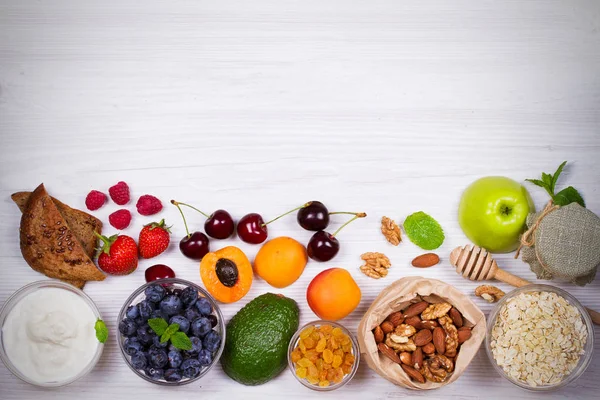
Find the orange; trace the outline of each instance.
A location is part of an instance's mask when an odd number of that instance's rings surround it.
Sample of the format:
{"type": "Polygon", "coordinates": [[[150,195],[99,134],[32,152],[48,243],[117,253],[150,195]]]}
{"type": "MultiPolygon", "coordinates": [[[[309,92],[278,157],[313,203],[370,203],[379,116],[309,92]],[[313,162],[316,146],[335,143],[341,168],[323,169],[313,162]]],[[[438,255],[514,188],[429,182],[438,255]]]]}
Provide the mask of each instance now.
{"type": "Polygon", "coordinates": [[[303,245],[294,239],[289,237],[277,237],[264,244],[258,252],[254,261],[254,272],[272,286],[278,288],[283,288],[292,284],[300,277],[304,270],[308,260],[306,249],[303,245]]]}

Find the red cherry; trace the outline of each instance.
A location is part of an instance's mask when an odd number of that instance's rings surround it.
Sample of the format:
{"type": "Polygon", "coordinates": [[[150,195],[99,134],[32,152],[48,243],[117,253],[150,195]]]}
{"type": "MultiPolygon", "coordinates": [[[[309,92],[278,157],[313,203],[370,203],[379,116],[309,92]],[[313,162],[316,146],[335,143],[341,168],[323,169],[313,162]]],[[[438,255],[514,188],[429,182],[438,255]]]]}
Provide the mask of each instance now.
{"type": "Polygon", "coordinates": [[[162,264],[156,264],[146,269],[145,274],[145,278],[146,282],[149,282],[161,279],[170,278],[175,278],[175,273],[169,266],[162,264]]]}
{"type": "Polygon", "coordinates": [[[235,230],[235,224],[230,214],[226,210],[219,209],[212,213],[207,219],[204,224],[205,232],[210,236],[216,239],[226,239],[232,236],[235,230]]]}
{"type": "Polygon", "coordinates": [[[184,236],[181,240],[179,246],[181,252],[187,257],[191,259],[197,260],[201,260],[209,251],[209,240],[207,236],[203,233],[198,231],[191,234],[184,236]]]}
{"type": "Polygon", "coordinates": [[[340,245],[338,240],[335,236],[347,225],[358,218],[362,218],[366,217],[366,213],[349,213],[343,212],[346,214],[352,214],[355,216],[345,223],[336,231],[332,234],[321,230],[315,233],[311,238],[307,246],[307,253],[310,258],[316,261],[326,262],[335,257],[339,251],[340,245]]]}
{"type": "Polygon", "coordinates": [[[267,226],[264,222],[262,216],[256,213],[251,213],[244,216],[238,221],[237,228],[237,233],[241,240],[247,243],[256,244],[262,243],[266,240],[268,235],[267,226]]]}

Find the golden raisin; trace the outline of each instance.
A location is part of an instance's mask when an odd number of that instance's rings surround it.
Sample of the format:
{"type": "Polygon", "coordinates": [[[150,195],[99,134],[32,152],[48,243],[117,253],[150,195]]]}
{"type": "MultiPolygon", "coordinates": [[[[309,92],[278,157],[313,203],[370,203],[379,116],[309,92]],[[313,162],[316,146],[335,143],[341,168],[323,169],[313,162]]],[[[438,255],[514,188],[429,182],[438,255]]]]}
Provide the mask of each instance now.
{"type": "Polygon", "coordinates": [[[308,367],[308,376],[314,378],[318,378],[319,374],[318,370],[317,369],[314,365],[312,365],[308,367]]]}
{"type": "Polygon", "coordinates": [[[311,349],[315,347],[316,343],[312,337],[309,337],[305,339],[304,338],[303,342],[305,346],[307,349],[311,349]]]}
{"type": "Polygon", "coordinates": [[[314,366],[313,362],[306,358],[301,358],[297,363],[299,366],[307,368],[311,366],[314,366]]]}
{"type": "Polygon", "coordinates": [[[306,378],[308,382],[314,385],[318,384],[319,380],[316,378],[312,378],[314,377],[307,376],[307,378],[306,378]]]}
{"type": "Polygon", "coordinates": [[[291,356],[292,362],[296,363],[297,362],[302,358],[302,354],[298,349],[294,349],[296,350],[292,351],[291,356]]]}
{"type": "Polygon", "coordinates": [[[334,356],[332,351],[329,349],[325,349],[323,352],[323,359],[325,362],[326,363],[332,363],[333,359],[334,356]]]}
{"type": "Polygon", "coordinates": [[[323,352],[326,347],[326,341],[323,337],[322,339],[320,339],[316,347],[317,352],[323,352]]]}
{"type": "Polygon", "coordinates": [[[313,326],[309,326],[301,332],[299,336],[300,336],[301,339],[305,339],[309,337],[313,332],[315,329],[315,327],[313,326]]]}
{"type": "Polygon", "coordinates": [[[335,368],[340,367],[342,363],[342,359],[341,357],[336,355],[336,356],[333,357],[332,366],[335,368]]]}
{"type": "Polygon", "coordinates": [[[319,386],[322,387],[328,387],[330,385],[329,381],[325,380],[322,380],[319,382],[319,386]]]}
{"type": "Polygon", "coordinates": [[[345,335],[341,328],[337,327],[332,330],[332,335],[336,337],[341,337],[345,336],[345,335]]]}
{"type": "Polygon", "coordinates": [[[307,374],[307,369],[303,367],[299,367],[297,368],[296,369],[296,374],[299,378],[303,379],[306,378],[307,374]]]}

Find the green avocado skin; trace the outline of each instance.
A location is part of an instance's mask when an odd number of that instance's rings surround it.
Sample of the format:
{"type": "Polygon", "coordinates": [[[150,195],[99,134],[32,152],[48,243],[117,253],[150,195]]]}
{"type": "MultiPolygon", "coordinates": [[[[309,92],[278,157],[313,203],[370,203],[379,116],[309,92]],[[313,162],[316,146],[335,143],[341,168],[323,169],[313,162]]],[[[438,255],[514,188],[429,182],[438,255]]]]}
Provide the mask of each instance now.
{"type": "Polygon", "coordinates": [[[245,385],[259,385],[267,382],[275,377],[286,368],[288,347],[291,338],[298,329],[299,321],[299,311],[296,301],[281,295],[266,293],[252,300],[237,313],[229,322],[226,329],[226,341],[223,354],[220,360],[225,373],[234,380],[245,385]]]}

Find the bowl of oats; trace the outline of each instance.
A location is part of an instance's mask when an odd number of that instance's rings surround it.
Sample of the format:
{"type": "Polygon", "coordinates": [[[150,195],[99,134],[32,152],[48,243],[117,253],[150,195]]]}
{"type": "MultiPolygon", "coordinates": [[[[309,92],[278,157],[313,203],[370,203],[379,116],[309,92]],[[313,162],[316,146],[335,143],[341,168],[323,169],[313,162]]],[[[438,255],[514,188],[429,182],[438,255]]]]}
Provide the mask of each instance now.
{"type": "Polygon", "coordinates": [[[575,381],[586,369],[590,363],[594,346],[593,325],[588,313],[575,297],[563,290],[549,285],[535,284],[522,287],[509,293],[500,300],[492,311],[488,319],[486,342],[487,353],[493,365],[500,375],[521,388],[534,391],[551,391],[565,386],[575,381]]]}

